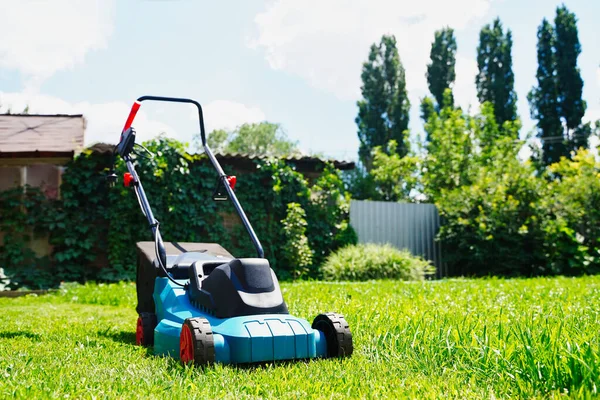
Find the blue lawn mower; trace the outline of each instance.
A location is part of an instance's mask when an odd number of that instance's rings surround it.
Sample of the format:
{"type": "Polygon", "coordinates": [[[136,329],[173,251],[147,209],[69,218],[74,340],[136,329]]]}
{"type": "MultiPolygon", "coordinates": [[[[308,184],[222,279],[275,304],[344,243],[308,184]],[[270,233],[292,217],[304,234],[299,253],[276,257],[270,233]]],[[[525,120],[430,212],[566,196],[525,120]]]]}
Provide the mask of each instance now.
{"type": "MultiPolygon", "coordinates": [[[[124,184],[134,190],[143,213],[148,220],[154,241],[138,243],[137,276],[138,319],[136,333],[137,345],[154,346],[154,354],[178,358],[184,363],[203,365],[214,363],[253,363],[321,357],[347,357],[353,353],[352,335],[348,324],[342,315],[334,313],[319,314],[311,325],[306,320],[289,315],[277,278],[264,255],[263,248],[234,192],[236,177],[226,175],[207,144],[201,105],[192,99],[143,96],[134,103],[115,150],[124,160],[129,172],[124,174],[124,184]],[[164,243],[141,182],[134,165],[136,150],[136,142],[132,123],[143,101],[159,101],[191,104],[197,107],[203,149],[217,172],[217,181],[213,200],[231,200],[256,249],[257,258],[236,258],[221,246],[214,243],[164,243]]],[[[117,179],[114,171],[108,176],[113,182],[117,179]]]]}

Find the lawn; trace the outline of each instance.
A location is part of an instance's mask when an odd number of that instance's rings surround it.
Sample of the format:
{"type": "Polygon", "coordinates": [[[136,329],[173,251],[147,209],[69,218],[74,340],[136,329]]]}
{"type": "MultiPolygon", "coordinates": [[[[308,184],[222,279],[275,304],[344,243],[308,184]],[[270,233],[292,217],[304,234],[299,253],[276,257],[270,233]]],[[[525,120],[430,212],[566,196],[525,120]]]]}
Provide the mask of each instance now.
{"type": "Polygon", "coordinates": [[[349,359],[320,360],[242,367],[217,365],[203,369],[184,367],[172,359],[152,356],[152,351],[135,346],[135,286],[131,284],[69,286],[55,294],[13,299],[0,298],[0,397],[36,398],[55,397],[90,398],[300,398],[307,397],[340,398],[463,398],[552,397],[566,394],[576,397],[596,397],[600,378],[600,277],[499,280],[448,280],[411,283],[390,281],[358,283],[283,283],[282,288],[291,313],[310,320],[320,312],[329,310],[344,313],[354,334],[355,354],[349,359]]]}

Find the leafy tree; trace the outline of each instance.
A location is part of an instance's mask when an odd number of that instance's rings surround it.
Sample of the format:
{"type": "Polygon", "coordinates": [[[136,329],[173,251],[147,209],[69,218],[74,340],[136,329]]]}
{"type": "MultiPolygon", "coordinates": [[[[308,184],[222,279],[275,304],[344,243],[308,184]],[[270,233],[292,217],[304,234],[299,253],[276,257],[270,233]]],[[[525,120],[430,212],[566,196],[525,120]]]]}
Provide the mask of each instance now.
{"type": "Polygon", "coordinates": [[[586,146],[590,128],[581,127],[582,119],[586,110],[586,103],[582,98],[583,81],[577,63],[577,59],[582,50],[578,37],[577,20],[575,14],[570,12],[564,5],[557,8],[555,22],[556,39],[555,43],[557,88],[559,108],[566,127],[566,136],[570,139],[569,150],[575,150],[582,146],[586,146]]]}
{"type": "Polygon", "coordinates": [[[393,201],[406,201],[410,199],[411,191],[417,186],[417,178],[416,174],[418,159],[417,157],[408,155],[404,157],[400,157],[396,152],[397,143],[393,140],[388,143],[386,151],[379,146],[374,149],[373,156],[373,167],[371,171],[377,194],[376,200],[393,201]]]}
{"type": "Polygon", "coordinates": [[[247,154],[251,156],[271,156],[278,157],[291,155],[300,153],[297,142],[290,141],[279,124],[264,122],[259,123],[243,124],[232,131],[218,130],[214,130],[208,135],[207,142],[213,151],[223,153],[238,153],[247,154]]]}
{"type": "MultiPolygon", "coordinates": [[[[444,95],[445,90],[451,87],[454,82],[456,77],[455,68],[457,45],[453,29],[447,27],[435,32],[435,36],[434,41],[431,46],[430,55],[431,62],[427,66],[427,70],[426,75],[430,92],[434,96],[439,108],[443,107],[444,95]]],[[[453,98],[451,100],[453,104],[453,98]]]]}
{"type": "Polygon", "coordinates": [[[555,33],[553,27],[545,18],[538,29],[537,38],[538,36],[537,52],[538,66],[536,75],[539,86],[533,88],[527,96],[531,107],[531,117],[537,120],[538,135],[542,140],[542,165],[548,165],[559,160],[561,156],[567,156],[568,152],[563,139],[563,130],[559,114],[558,91],[555,73],[556,57],[554,52],[555,42],[555,33]]]}
{"type": "Polygon", "coordinates": [[[546,234],[545,249],[548,259],[547,273],[556,274],[600,273],[600,181],[599,176],[600,164],[589,150],[581,149],[574,154],[573,161],[563,157],[559,162],[548,167],[548,174],[550,175],[549,194],[543,198],[542,204],[545,210],[544,229],[546,234]]]}
{"type": "Polygon", "coordinates": [[[408,144],[406,139],[409,120],[410,103],[407,95],[404,69],[400,60],[394,36],[384,35],[378,45],[374,43],[371,47],[368,60],[364,63],[361,76],[363,84],[361,88],[363,99],[357,102],[359,110],[358,115],[355,121],[358,127],[358,136],[360,141],[359,156],[364,165],[370,170],[372,157],[371,152],[376,146],[386,146],[390,140],[396,140],[398,146],[394,149],[401,157],[408,153],[408,144]]]}
{"type": "Polygon", "coordinates": [[[575,15],[569,12],[565,5],[557,8],[554,28],[545,18],[538,29],[538,68],[537,75],[538,85],[531,90],[528,96],[531,108],[532,118],[537,119],[538,135],[542,141],[542,164],[546,166],[559,161],[561,157],[570,157],[571,153],[580,147],[585,147],[592,130],[591,124],[581,124],[586,108],[586,103],[582,98],[583,83],[577,63],[577,59],[582,50],[579,41],[575,15]]]}
{"type": "MultiPolygon", "coordinates": [[[[425,130],[429,138],[427,146],[427,154],[423,160],[422,179],[425,194],[429,200],[435,202],[441,195],[443,191],[450,190],[470,183],[472,172],[472,160],[474,152],[473,133],[473,120],[459,108],[446,106],[439,113],[432,113],[425,125],[425,130]]],[[[445,96],[450,96],[451,92],[448,88],[445,96]]]]}
{"type": "Polygon", "coordinates": [[[479,72],[476,78],[476,83],[479,101],[483,103],[487,101],[493,104],[497,121],[500,126],[506,121],[514,121],[517,117],[517,97],[514,87],[514,74],[512,68],[512,32],[508,30],[504,33],[501,22],[498,17],[491,25],[485,25],[480,32],[479,44],[477,50],[477,60],[479,72]]]}
{"type": "Polygon", "coordinates": [[[439,237],[443,241],[445,258],[452,275],[503,275],[508,276],[523,275],[530,276],[544,273],[544,235],[540,217],[542,213],[540,202],[546,183],[536,175],[534,168],[528,163],[521,162],[517,155],[521,145],[509,138],[505,137],[495,142],[485,165],[478,165],[473,174],[469,184],[456,187],[443,193],[436,203],[445,222],[441,229],[439,237]]]}
{"type": "MultiPolygon", "coordinates": [[[[421,101],[420,109],[421,113],[421,118],[425,124],[428,121],[432,114],[436,112],[436,106],[433,101],[430,97],[426,96],[421,101]]],[[[427,141],[429,141],[429,137],[427,137],[427,141]]]]}

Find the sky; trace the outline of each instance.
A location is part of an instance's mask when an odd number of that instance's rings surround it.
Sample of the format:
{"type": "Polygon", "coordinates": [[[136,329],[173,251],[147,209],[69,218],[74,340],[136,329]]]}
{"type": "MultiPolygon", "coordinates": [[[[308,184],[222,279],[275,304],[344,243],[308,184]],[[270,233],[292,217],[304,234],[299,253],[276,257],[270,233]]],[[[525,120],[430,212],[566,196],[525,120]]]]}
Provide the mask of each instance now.
{"type": "MultiPolygon", "coordinates": [[[[536,31],[543,17],[554,20],[556,7],[564,2],[550,0],[429,0],[409,1],[357,0],[244,0],[232,1],[152,0],[122,1],[108,0],[54,1],[0,0],[0,110],[16,113],[28,106],[30,113],[83,114],[87,121],[86,146],[97,142],[116,143],[133,100],[143,95],[186,97],[198,100],[203,106],[206,129],[232,129],[243,123],[266,121],[280,123],[290,139],[297,141],[304,152],[321,154],[339,159],[356,160],[358,145],[355,120],[361,85],[360,74],[371,44],[378,41],[383,34],[395,34],[401,59],[406,70],[407,88],[412,106],[410,127],[413,137],[424,134],[418,107],[421,98],[428,94],[425,72],[434,31],[445,26],[454,27],[457,40],[457,78],[453,88],[456,101],[464,108],[476,113],[478,106],[475,86],[476,52],[479,30],[498,16],[513,33],[513,65],[518,102],[518,111],[523,122],[522,138],[534,129],[526,99],[527,93],[536,82],[536,31]]],[[[600,1],[574,0],[563,3],[577,15],[582,53],[578,62],[584,82],[584,98],[588,104],[585,120],[600,120],[600,1]]],[[[140,141],[162,133],[190,143],[198,130],[197,114],[187,105],[144,102],[134,124],[140,141]]]]}

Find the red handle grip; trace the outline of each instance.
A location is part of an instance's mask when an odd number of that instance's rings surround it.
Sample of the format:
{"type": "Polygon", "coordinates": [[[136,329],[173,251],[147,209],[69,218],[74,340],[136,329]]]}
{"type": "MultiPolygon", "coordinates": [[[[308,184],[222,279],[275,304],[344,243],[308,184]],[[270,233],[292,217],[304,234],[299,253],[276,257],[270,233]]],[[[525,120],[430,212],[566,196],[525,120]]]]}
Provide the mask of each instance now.
{"type": "Polygon", "coordinates": [[[141,105],[140,101],[135,101],[132,107],[128,117],[125,124],[122,132],[124,132],[128,129],[130,128],[141,105]]]}

